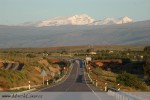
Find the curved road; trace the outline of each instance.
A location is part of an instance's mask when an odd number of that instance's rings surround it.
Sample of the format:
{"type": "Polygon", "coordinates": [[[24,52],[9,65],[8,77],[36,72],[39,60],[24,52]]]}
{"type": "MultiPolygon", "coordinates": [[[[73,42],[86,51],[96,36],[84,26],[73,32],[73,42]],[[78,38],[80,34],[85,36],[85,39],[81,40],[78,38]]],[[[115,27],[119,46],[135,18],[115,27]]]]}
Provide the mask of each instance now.
{"type": "Polygon", "coordinates": [[[72,65],[72,69],[70,74],[66,80],[60,84],[55,86],[46,88],[41,90],[40,92],[47,92],[51,91],[53,92],[58,91],[59,93],[60,91],[63,92],[71,91],[69,92],[74,91],[91,91],[91,90],[87,84],[88,82],[89,84],[89,80],[87,80],[87,77],[84,72],[84,65],[82,61],[80,60],[75,60],[75,61],[72,65]]]}
{"type": "Polygon", "coordinates": [[[49,98],[50,97],[54,99],[53,100],[84,100],[113,100],[115,99],[110,96],[108,96],[105,92],[101,92],[95,87],[91,84],[90,85],[90,81],[87,76],[87,75],[84,70],[84,65],[82,60],[75,60],[74,64],[73,62],[72,65],[72,69],[65,81],[62,82],[53,86],[48,87],[43,89],[37,92],[52,92],[47,94],[49,98]]]}

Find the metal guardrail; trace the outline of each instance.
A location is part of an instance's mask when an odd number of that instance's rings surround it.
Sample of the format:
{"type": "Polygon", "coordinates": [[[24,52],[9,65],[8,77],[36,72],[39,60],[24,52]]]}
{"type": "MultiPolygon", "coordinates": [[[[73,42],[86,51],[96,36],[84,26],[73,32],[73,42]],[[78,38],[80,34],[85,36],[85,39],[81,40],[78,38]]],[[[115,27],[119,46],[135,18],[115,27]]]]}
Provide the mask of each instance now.
{"type": "Polygon", "coordinates": [[[133,95],[126,92],[123,92],[113,88],[109,87],[107,89],[107,94],[114,97],[118,100],[142,100],[144,99],[133,95]]]}

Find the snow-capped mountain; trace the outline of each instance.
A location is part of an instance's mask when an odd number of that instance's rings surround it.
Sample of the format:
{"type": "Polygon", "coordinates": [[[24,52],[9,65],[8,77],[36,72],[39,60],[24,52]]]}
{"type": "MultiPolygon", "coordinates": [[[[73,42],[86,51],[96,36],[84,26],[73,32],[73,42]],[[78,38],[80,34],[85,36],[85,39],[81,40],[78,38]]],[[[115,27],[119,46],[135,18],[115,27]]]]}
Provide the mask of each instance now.
{"type": "Polygon", "coordinates": [[[104,20],[98,21],[93,22],[92,25],[104,25],[117,24],[121,24],[133,22],[134,21],[130,18],[128,17],[124,17],[122,18],[105,18],[104,20]]]}
{"type": "Polygon", "coordinates": [[[41,21],[35,22],[29,22],[22,24],[25,26],[35,26],[39,27],[48,26],[54,26],[69,25],[86,25],[90,24],[94,22],[94,19],[93,19],[87,15],[85,14],[81,14],[83,15],[76,15],[68,17],[58,17],[51,19],[41,21]]]}
{"type": "Polygon", "coordinates": [[[94,19],[93,19],[87,15],[83,14],[84,15],[77,15],[69,17],[58,17],[53,19],[41,21],[38,25],[39,26],[53,26],[68,25],[86,25],[94,22],[94,19]]]}
{"type": "Polygon", "coordinates": [[[120,24],[133,22],[133,20],[127,17],[119,18],[118,19],[114,18],[105,18],[104,20],[96,21],[92,18],[89,16],[85,14],[80,14],[82,15],[77,15],[66,17],[58,17],[51,19],[44,20],[35,22],[28,22],[21,24],[24,26],[34,26],[38,27],[49,26],[54,26],[69,25],[105,25],[116,24],[120,24]]]}

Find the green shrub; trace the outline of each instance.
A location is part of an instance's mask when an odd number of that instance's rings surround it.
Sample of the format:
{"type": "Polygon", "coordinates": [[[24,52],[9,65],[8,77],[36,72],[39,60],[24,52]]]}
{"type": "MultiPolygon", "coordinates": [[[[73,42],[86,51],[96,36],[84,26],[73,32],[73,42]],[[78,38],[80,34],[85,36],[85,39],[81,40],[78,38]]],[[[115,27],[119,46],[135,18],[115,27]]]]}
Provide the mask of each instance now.
{"type": "Polygon", "coordinates": [[[146,77],[147,80],[150,80],[150,60],[148,60],[147,59],[146,64],[143,68],[144,68],[144,73],[146,77]]]}
{"type": "Polygon", "coordinates": [[[117,82],[122,84],[126,86],[133,87],[137,89],[145,89],[146,86],[143,81],[136,76],[132,74],[125,72],[123,72],[117,76],[116,80],[117,82]]]}
{"type": "Polygon", "coordinates": [[[144,49],[144,51],[150,51],[150,46],[146,46],[144,49]]]}
{"type": "Polygon", "coordinates": [[[93,72],[94,73],[99,76],[103,74],[102,69],[98,67],[97,67],[92,70],[93,72]]]}

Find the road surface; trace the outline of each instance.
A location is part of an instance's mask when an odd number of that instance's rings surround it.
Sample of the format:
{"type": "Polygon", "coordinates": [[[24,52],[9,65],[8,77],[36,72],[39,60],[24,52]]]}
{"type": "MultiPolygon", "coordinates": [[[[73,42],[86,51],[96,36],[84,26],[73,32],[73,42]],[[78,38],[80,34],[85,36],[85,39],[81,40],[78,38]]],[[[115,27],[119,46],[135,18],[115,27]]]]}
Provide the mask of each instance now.
{"type": "MultiPolygon", "coordinates": [[[[84,66],[82,61],[80,60],[76,60],[72,65],[72,69],[70,74],[69,72],[69,75],[67,79],[65,81],[58,85],[46,88],[41,90],[40,92],[50,92],[50,91],[54,92],[58,91],[59,92],[74,92],[79,91],[79,92],[83,91],[88,92],[86,91],[91,91],[91,90],[87,84],[88,82],[89,84],[89,81],[87,77],[84,72],[85,72],[84,70],[84,66]]],[[[98,90],[97,89],[93,87],[94,90],[98,90]]]]}
{"type": "Polygon", "coordinates": [[[106,93],[102,92],[95,87],[91,84],[89,78],[88,78],[86,73],[85,72],[84,65],[82,60],[75,60],[74,64],[73,62],[72,65],[72,69],[65,81],[64,81],[61,83],[60,84],[48,87],[41,90],[38,92],[45,92],[49,94],[47,94],[51,99],[64,100],[114,100],[114,98],[111,98],[113,97],[107,95],[106,93]]]}

